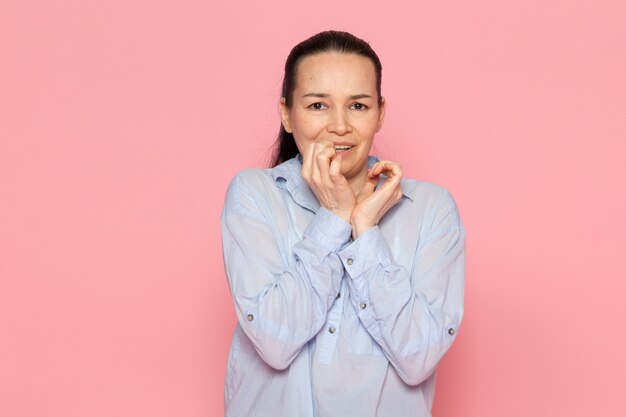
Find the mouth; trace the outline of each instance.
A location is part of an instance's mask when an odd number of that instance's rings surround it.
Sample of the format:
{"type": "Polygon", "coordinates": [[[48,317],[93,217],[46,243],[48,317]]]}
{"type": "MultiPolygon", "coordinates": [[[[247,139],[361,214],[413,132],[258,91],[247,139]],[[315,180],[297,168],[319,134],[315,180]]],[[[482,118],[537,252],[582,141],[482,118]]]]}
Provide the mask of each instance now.
{"type": "Polygon", "coordinates": [[[351,145],[336,145],[335,148],[336,152],[338,153],[347,151],[354,147],[351,145]]]}

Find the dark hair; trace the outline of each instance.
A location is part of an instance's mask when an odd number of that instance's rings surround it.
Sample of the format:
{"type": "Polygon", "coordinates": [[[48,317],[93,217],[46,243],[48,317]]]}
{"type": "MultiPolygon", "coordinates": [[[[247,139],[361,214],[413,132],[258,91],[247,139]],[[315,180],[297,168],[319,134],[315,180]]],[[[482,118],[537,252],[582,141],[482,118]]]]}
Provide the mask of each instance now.
{"type": "MultiPolygon", "coordinates": [[[[368,43],[347,32],[331,30],[319,33],[297,44],[291,51],[285,63],[282,94],[288,108],[292,105],[292,98],[296,82],[298,65],[305,57],[324,52],[350,53],[360,55],[370,59],[374,65],[376,73],[376,86],[379,106],[382,100],[381,91],[382,65],[377,55],[368,43]]],[[[299,152],[292,134],[286,131],[281,123],[272,158],[271,167],[276,166],[296,156],[299,152]]]]}

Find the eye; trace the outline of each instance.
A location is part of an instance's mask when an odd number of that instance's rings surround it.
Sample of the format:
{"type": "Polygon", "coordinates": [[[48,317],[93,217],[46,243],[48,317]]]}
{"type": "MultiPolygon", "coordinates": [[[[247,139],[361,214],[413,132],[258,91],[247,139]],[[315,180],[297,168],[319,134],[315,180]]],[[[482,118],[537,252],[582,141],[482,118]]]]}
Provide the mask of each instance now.
{"type": "Polygon", "coordinates": [[[357,103],[359,102],[355,103],[350,107],[352,108],[359,111],[363,111],[368,109],[369,107],[362,103],[357,103]]]}
{"type": "Polygon", "coordinates": [[[323,103],[319,102],[316,102],[308,106],[310,108],[314,110],[322,110],[326,107],[323,103]]]}

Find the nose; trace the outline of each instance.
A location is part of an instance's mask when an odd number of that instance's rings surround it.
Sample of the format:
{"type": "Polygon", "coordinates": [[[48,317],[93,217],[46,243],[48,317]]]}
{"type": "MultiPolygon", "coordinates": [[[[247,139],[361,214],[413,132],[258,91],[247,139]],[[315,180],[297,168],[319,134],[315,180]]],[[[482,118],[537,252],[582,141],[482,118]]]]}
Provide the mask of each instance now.
{"type": "Polygon", "coordinates": [[[347,133],[351,132],[351,128],[352,129],[348,115],[344,109],[336,108],[331,113],[327,124],[327,128],[328,132],[336,134],[340,136],[344,135],[347,133]]]}

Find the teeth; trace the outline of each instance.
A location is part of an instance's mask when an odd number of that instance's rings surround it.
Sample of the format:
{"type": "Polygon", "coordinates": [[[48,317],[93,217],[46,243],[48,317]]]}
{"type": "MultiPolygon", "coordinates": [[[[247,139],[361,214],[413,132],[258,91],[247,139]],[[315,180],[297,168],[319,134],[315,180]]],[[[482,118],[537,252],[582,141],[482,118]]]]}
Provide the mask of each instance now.
{"type": "Polygon", "coordinates": [[[349,149],[353,146],[343,145],[339,145],[341,146],[335,146],[336,151],[344,151],[349,149]]]}

